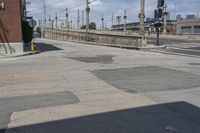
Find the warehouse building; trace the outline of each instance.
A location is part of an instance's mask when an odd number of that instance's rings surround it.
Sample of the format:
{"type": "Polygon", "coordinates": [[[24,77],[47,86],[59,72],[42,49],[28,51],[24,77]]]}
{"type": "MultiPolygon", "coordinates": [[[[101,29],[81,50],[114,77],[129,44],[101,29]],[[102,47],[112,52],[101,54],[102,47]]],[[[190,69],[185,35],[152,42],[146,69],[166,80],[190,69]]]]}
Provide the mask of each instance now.
{"type": "Polygon", "coordinates": [[[177,21],[177,23],[176,30],[177,34],[200,34],[200,18],[194,18],[188,19],[188,16],[187,19],[177,21]]]}

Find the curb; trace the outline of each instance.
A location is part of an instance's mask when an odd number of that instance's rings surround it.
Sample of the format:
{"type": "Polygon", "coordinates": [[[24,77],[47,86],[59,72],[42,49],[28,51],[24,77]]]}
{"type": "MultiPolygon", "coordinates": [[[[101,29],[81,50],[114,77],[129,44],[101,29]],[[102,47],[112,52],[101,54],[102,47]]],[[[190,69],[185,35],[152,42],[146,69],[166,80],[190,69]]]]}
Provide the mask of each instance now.
{"type": "Polygon", "coordinates": [[[13,55],[4,55],[0,56],[0,59],[5,59],[14,58],[26,56],[33,55],[40,53],[42,52],[40,51],[37,51],[33,52],[26,52],[21,54],[13,55]]]}

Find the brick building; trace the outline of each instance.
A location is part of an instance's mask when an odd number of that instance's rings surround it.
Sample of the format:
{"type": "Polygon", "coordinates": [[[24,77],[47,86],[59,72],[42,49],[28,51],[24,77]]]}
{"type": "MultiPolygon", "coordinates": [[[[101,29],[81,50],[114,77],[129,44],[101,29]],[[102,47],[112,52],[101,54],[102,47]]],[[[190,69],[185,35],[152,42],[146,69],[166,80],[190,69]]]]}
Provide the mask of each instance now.
{"type": "Polygon", "coordinates": [[[20,0],[0,0],[0,53],[7,54],[11,54],[23,52],[24,46],[22,36],[22,20],[23,16],[22,5],[22,1],[20,0]]]}

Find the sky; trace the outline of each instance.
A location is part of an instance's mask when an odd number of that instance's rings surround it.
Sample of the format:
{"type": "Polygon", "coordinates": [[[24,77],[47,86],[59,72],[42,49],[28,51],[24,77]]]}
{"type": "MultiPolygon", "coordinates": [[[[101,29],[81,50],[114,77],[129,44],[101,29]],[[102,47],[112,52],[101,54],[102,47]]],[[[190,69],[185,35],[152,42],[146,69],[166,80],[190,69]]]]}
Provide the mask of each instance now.
{"type": "MultiPolygon", "coordinates": [[[[138,20],[138,15],[140,11],[140,0],[88,0],[92,2],[90,5],[91,10],[90,15],[90,21],[92,21],[96,23],[98,28],[99,26],[100,28],[102,14],[104,14],[105,22],[108,28],[111,26],[112,14],[113,12],[114,16],[121,15],[123,15],[124,10],[127,10],[128,22],[137,22],[138,20]]],[[[82,16],[81,14],[82,10],[85,10],[86,2],[86,0],[32,0],[26,0],[31,2],[31,4],[27,6],[28,14],[29,16],[33,16],[36,20],[44,18],[44,3],[46,3],[46,12],[47,20],[50,16],[52,20],[54,17],[55,19],[55,14],[57,11],[59,22],[64,22],[65,20],[65,9],[68,8],[69,10],[69,21],[73,20],[73,24],[76,28],[77,23],[78,9],[80,10],[80,16],[82,16]]],[[[197,16],[198,18],[200,15],[200,11],[199,7],[200,3],[200,0],[164,0],[167,5],[167,11],[170,12],[170,18],[174,20],[174,15],[180,14],[184,17],[188,14],[193,14],[197,16]],[[175,8],[175,4],[176,6],[176,11],[175,8]]],[[[154,15],[154,10],[156,9],[158,0],[145,0],[145,17],[153,17],[154,15]]],[[[117,22],[115,18],[114,23],[115,25],[117,22]]]]}

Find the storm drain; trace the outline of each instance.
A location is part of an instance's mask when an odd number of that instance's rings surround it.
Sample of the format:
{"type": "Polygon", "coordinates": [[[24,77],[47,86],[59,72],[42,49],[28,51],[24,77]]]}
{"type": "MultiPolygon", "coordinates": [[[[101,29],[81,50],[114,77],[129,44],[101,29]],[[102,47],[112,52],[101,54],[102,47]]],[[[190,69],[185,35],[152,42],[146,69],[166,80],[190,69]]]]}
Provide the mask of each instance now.
{"type": "Polygon", "coordinates": [[[177,90],[188,89],[198,87],[200,86],[200,76],[193,74],[185,72],[169,69],[151,66],[146,67],[128,68],[114,69],[102,70],[98,70],[92,71],[93,74],[100,79],[110,84],[111,85],[124,91],[133,93],[135,92],[142,93],[160,91],[173,90],[177,90]]]}

